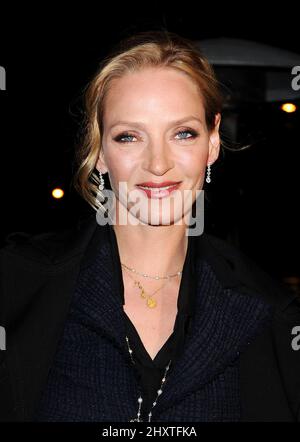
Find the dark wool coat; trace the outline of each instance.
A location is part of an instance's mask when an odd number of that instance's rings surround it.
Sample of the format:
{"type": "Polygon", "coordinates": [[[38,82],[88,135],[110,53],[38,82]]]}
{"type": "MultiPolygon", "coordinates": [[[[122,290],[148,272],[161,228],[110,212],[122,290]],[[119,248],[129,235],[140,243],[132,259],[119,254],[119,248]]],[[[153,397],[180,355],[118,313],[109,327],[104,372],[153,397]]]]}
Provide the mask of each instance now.
{"type": "MultiPolygon", "coordinates": [[[[230,419],[244,421],[300,421],[300,342],[298,338],[300,323],[300,298],[276,282],[233,246],[204,232],[197,240],[199,251],[215,278],[214,287],[202,304],[200,272],[197,296],[198,302],[195,313],[195,324],[182,356],[176,363],[153,412],[152,421],[225,421],[230,419]]],[[[101,230],[103,237],[101,244],[105,268],[100,273],[105,290],[99,292],[100,302],[99,340],[109,370],[104,370],[98,407],[103,421],[126,421],[136,415],[137,403],[138,381],[130,361],[124,338],[121,303],[117,302],[114,264],[108,245],[107,226],[98,226],[95,216],[89,216],[74,228],[62,231],[32,234],[17,231],[7,236],[5,244],[0,250],[0,324],[6,330],[6,349],[0,351],[0,421],[32,421],[46,381],[69,310],[84,254],[96,228],[101,230]],[[115,386],[109,379],[119,379],[115,386]]]]}

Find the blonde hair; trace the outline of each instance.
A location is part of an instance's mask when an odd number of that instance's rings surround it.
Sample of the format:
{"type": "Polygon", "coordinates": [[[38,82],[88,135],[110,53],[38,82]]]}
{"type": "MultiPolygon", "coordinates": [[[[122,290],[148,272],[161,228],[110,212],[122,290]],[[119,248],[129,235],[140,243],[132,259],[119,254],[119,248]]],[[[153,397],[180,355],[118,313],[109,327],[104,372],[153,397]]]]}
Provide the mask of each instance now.
{"type": "Polygon", "coordinates": [[[99,182],[99,178],[96,166],[101,149],[102,141],[104,101],[113,80],[122,77],[127,73],[134,72],[147,67],[170,67],[188,75],[198,87],[204,103],[206,125],[209,132],[213,130],[215,125],[215,115],[221,112],[223,104],[223,97],[219,85],[212,67],[208,61],[192,41],[167,31],[150,31],[137,34],[120,42],[100,64],[99,68],[84,90],[84,96],[85,118],[83,122],[83,139],[79,144],[75,154],[75,160],[77,168],[73,178],[73,184],[76,190],[83,198],[89,204],[97,211],[101,206],[96,198],[99,182]]]}

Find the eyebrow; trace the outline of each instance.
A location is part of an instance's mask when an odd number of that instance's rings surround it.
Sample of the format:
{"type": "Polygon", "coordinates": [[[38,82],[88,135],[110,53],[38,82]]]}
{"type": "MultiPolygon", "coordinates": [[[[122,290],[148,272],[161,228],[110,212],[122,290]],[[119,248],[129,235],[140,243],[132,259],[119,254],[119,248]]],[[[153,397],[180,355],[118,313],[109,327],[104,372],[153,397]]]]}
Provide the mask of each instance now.
{"type": "MultiPolygon", "coordinates": [[[[201,123],[202,125],[202,121],[199,117],[192,115],[191,115],[184,118],[177,120],[171,121],[168,126],[171,126],[181,124],[186,122],[195,120],[201,123]]],[[[114,127],[118,125],[129,125],[143,128],[146,126],[141,122],[136,122],[121,120],[112,124],[109,129],[110,130],[114,127]]]]}

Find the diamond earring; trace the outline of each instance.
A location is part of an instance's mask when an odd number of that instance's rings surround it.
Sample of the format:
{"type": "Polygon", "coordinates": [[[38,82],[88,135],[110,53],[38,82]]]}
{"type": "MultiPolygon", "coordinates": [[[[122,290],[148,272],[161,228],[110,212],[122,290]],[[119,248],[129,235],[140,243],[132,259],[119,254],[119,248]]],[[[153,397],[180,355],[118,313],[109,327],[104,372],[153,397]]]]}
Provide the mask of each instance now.
{"type": "Polygon", "coordinates": [[[104,188],[104,180],[100,169],[99,173],[100,183],[98,187],[101,192],[104,188]]]}
{"type": "Polygon", "coordinates": [[[207,171],[206,182],[209,183],[211,182],[210,173],[211,175],[211,167],[209,164],[207,167],[207,171]]]}
{"type": "Polygon", "coordinates": [[[98,189],[96,197],[96,204],[98,208],[97,213],[100,215],[96,215],[100,217],[98,220],[97,220],[100,225],[99,219],[103,217],[103,214],[107,211],[106,207],[101,203],[106,202],[106,198],[103,193],[104,187],[104,180],[101,171],[99,171],[99,175],[100,183],[98,186],[98,189]],[[99,210],[100,208],[100,212],[99,210]]]}

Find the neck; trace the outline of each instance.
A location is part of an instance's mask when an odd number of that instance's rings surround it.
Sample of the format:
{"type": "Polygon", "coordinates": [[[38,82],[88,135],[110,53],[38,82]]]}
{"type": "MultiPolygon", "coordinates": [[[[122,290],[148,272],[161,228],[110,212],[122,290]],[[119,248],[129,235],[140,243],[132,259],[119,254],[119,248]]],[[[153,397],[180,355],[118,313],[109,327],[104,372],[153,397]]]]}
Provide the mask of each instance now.
{"type": "Polygon", "coordinates": [[[151,275],[160,275],[164,276],[172,274],[182,270],[187,250],[188,242],[188,238],[185,234],[185,226],[175,225],[164,226],[138,225],[120,225],[116,224],[112,226],[116,235],[121,263],[133,268],[137,271],[151,275]]]}

